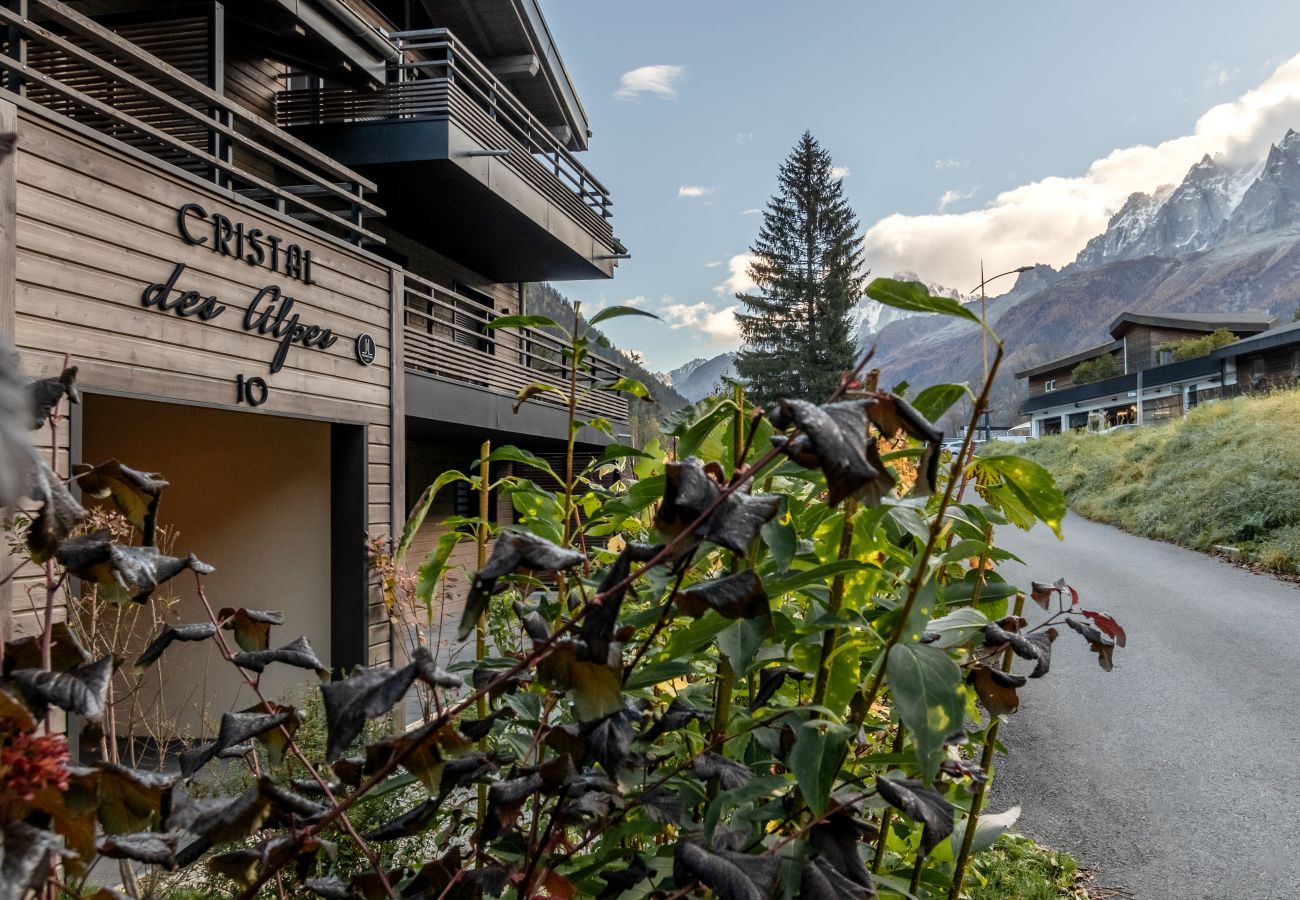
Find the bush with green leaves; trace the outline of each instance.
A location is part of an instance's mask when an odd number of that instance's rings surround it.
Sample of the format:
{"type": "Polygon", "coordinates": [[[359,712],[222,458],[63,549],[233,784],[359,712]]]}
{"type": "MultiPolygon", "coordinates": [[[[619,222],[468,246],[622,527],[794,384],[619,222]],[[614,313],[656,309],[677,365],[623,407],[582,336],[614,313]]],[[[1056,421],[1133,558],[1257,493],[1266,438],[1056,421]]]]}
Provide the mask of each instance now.
{"type": "MultiPolygon", "coordinates": [[[[1125,633],[1107,614],[1084,609],[1065,581],[1019,589],[997,573],[1010,556],[993,541],[996,527],[1041,522],[1058,532],[1065,504],[1045,470],[1019,456],[947,454],[933,422],[970,391],[962,385],[935,385],[910,397],[879,389],[865,361],[826,399],[785,398],[768,410],[755,409],[738,390],[672,418],[663,450],[612,446],[584,469],[575,465],[574,438],[587,423],[576,418],[580,389],[643,396],[645,387],[625,380],[578,389],[587,335],[571,333],[569,451],[563,471],[517,447],[492,451],[516,473],[489,482],[490,467],[442,476],[427,492],[393,551],[402,560],[437,491],[462,478],[475,492],[506,491],[521,518],[507,529],[479,517],[459,518],[419,572],[417,593],[431,603],[453,544],[470,534],[482,550],[458,634],[478,636],[476,659],[444,670],[422,646],[403,664],[368,668],[322,684],[323,740],[301,742],[302,714],[261,694],[259,676],[268,666],[301,668],[309,681],[325,669],[304,638],[284,641],[278,612],[209,603],[200,562],[79,532],[82,510],[46,464],[32,461],[30,549],[46,566],[52,593],[67,575],[118,588],[124,602],[146,603],[157,584],[189,571],[209,618],[165,629],[136,665],[141,668],[187,641],[211,641],[260,698],[256,707],[224,714],[216,741],[188,750],[175,777],[104,764],[31,766],[31,743],[56,740],[45,710],[60,706],[92,728],[103,714],[105,675],[117,661],[83,659],[48,619],[44,636],[7,647],[0,705],[0,765],[23,765],[31,790],[15,795],[10,774],[3,812],[5,898],[58,883],[81,895],[85,869],[103,856],[169,868],[204,865],[241,897],[288,895],[367,898],[600,897],[837,898],[959,896],[971,855],[990,846],[1013,815],[980,816],[1000,727],[1032,680],[1048,675],[1059,625],[1076,631],[1107,670],[1125,633]],[[223,759],[243,760],[255,777],[242,793],[194,798],[186,782],[223,759]],[[429,718],[412,728],[372,732],[418,683],[430,692],[429,718]],[[410,798],[389,822],[365,822],[375,797],[410,798]],[[1027,593],[1047,611],[1035,626],[1021,615],[1027,593]]],[[[868,294],[895,307],[973,318],[967,309],[916,284],[877,279],[868,294]]],[[[97,470],[129,517],[148,515],[153,480],[122,465],[97,470]]],[[[36,382],[40,421],[53,421],[74,380],[36,382]]],[[[1003,352],[997,348],[989,380],[973,398],[972,427],[982,413],[1003,352]]],[[[639,311],[615,308],[592,317],[590,324],[639,311]]]]}
{"type": "Polygon", "coordinates": [[[1080,363],[1072,369],[1071,380],[1072,385],[1082,385],[1096,382],[1122,374],[1114,356],[1109,353],[1080,363]]]}

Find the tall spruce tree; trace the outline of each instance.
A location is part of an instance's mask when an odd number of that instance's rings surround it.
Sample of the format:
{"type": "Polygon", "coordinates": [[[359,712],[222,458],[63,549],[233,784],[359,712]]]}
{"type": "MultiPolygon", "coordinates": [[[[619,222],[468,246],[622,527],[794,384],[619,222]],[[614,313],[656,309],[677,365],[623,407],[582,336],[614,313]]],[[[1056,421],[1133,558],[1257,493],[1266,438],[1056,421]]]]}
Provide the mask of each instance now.
{"type": "Polygon", "coordinates": [[[852,326],[852,311],[863,294],[864,282],[859,222],[846,201],[841,181],[834,172],[830,155],[810,133],[805,132],[778,172],[778,192],[768,201],[748,272],[756,286],[751,292],[736,294],[746,310],[736,314],[744,345],[736,360],[737,373],[747,382],[747,391],[756,402],[768,403],[780,396],[823,398],[836,388],[840,375],[854,367],[856,350],[852,326]]]}

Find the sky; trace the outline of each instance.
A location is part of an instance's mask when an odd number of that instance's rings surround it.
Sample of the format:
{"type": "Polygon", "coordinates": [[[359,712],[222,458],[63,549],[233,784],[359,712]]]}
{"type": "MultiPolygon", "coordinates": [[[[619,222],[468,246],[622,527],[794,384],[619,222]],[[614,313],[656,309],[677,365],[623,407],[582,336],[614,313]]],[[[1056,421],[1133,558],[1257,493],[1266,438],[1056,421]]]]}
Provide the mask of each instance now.
{"type": "Polygon", "coordinates": [[[613,319],[605,330],[618,346],[641,353],[652,370],[667,371],[691,359],[737,348],[734,292],[749,288],[744,266],[780,164],[805,129],[829,150],[862,226],[867,264],[876,276],[915,271],[925,280],[966,291],[978,282],[981,259],[990,273],[1033,263],[1066,264],[1131,193],[1178,181],[1204,153],[1253,161],[1300,120],[1300,4],[1290,0],[1133,0],[891,3],[845,0],[543,0],[543,9],[591,121],[593,136],[582,161],[614,195],[614,229],[631,253],[611,280],[556,284],[586,309],[630,302],[662,317],[613,319]]]}

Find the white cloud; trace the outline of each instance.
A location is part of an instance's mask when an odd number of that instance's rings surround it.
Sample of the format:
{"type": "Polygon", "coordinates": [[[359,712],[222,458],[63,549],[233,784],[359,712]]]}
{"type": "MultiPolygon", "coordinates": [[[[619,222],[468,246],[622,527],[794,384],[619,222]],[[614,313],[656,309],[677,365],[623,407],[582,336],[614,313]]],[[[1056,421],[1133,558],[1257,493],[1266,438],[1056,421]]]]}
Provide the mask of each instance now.
{"type": "Polygon", "coordinates": [[[735,135],[735,139],[737,143],[747,143],[753,140],[755,136],[752,132],[740,132],[735,135]]]}
{"type": "Polygon", "coordinates": [[[740,339],[739,329],[734,315],[739,306],[732,305],[717,309],[704,301],[692,305],[678,304],[671,304],[664,307],[661,311],[663,319],[673,330],[690,329],[700,332],[711,344],[733,344],[740,339]]]}
{"type": "Polygon", "coordinates": [[[945,211],[947,207],[953,203],[969,199],[976,193],[977,188],[972,188],[966,191],[958,190],[949,190],[944,192],[941,196],[938,203],[938,208],[941,213],[945,211]]]}
{"type": "Polygon", "coordinates": [[[742,210],[740,214],[743,215],[755,215],[761,213],[762,210],[758,208],[747,208],[749,209],[742,210]]]}
{"type": "Polygon", "coordinates": [[[686,185],[678,187],[677,196],[680,198],[699,198],[715,193],[715,188],[695,185],[686,185]]]}
{"type": "Polygon", "coordinates": [[[744,293],[756,286],[754,281],[749,276],[748,269],[753,258],[752,254],[742,253],[731,257],[727,263],[729,274],[726,280],[714,288],[715,295],[724,296],[729,296],[739,293],[744,293]]]}
{"type": "Polygon", "coordinates": [[[1216,88],[1225,86],[1234,80],[1239,74],[1239,69],[1231,67],[1226,67],[1220,63],[1214,62],[1208,67],[1204,82],[1206,88],[1216,88]]]}
{"type": "Polygon", "coordinates": [[[715,268],[720,267],[725,264],[719,260],[711,260],[706,263],[706,268],[715,268]]]}
{"type": "Polygon", "coordinates": [[[650,94],[666,100],[677,99],[679,86],[686,80],[686,67],[678,65],[650,65],[631,70],[622,74],[619,87],[613,95],[616,99],[625,101],[636,100],[643,94],[650,94]]]}
{"type": "Polygon", "coordinates": [[[934,166],[935,169],[943,169],[960,168],[964,167],[966,163],[953,159],[941,159],[935,161],[934,166]]]}
{"type": "Polygon", "coordinates": [[[831,175],[832,179],[838,181],[843,179],[851,174],[851,170],[845,166],[834,166],[831,170],[831,175]]]}
{"type": "Polygon", "coordinates": [[[875,223],[865,234],[866,263],[879,273],[913,270],[932,282],[960,287],[976,282],[981,258],[986,269],[994,272],[1040,262],[1059,266],[1072,260],[1086,241],[1103,230],[1110,215],[1135,191],[1150,191],[1163,184],[1180,181],[1191,166],[1204,154],[1221,155],[1227,163],[1251,162],[1262,158],[1270,142],[1279,140],[1288,128],[1300,122],[1300,58],[1299,54],[1276,69],[1265,81],[1233,101],[1213,107],[1199,118],[1192,134],[1168,140],[1156,146],[1139,145],[1117,149],[1091,164],[1082,175],[1050,177],[1003,192],[982,209],[957,214],[891,215],[875,223]]]}
{"type": "Polygon", "coordinates": [[[620,305],[630,307],[640,307],[644,306],[648,303],[648,299],[643,295],[639,295],[623,300],[620,305]]]}

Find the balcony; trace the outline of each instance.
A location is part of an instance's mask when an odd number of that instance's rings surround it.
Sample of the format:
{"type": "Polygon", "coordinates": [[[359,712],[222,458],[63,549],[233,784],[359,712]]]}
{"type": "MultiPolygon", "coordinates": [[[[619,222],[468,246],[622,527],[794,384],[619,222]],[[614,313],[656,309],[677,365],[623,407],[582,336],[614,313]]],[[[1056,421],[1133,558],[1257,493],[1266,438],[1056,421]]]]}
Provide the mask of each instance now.
{"type": "Polygon", "coordinates": [[[626,253],[611,227],[612,201],[608,189],[447,29],[394,34],[403,62],[393,64],[389,84],[374,91],[345,87],[319,87],[279,92],[277,99],[277,122],[330,156],[365,173],[379,185],[379,199],[395,227],[496,282],[610,278],[617,258],[626,253]]]}
{"type": "MultiPolygon", "coordinates": [[[[383,239],[365,227],[365,217],[382,215],[382,209],[366,197],[376,184],[230,100],[127,38],[84,16],[58,0],[25,0],[16,13],[10,5],[0,6],[0,34],[4,45],[0,57],[0,93],[20,106],[36,107],[216,185],[221,190],[253,200],[321,231],[357,243],[383,243],[383,239]]],[[[207,54],[212,35],[210,19],[199,15],[169,21],[166,38],[172,50],[187,49],[200,59],[207,54]]]]}
{"type": "MultiPolygon", "coordinates": [[[[407,415],[472,427],[555,438],[565,435],[567,428],[567,398],[572,372],[569,342],[540,329],[487,328],[496,315],[479,302],[408,273],[404,275],[404,357],[407,376],[407,415]],[[517,415],[511,409],[520,390],[534,382],[557,388],[556,392],[542,392],[525,401],[517,415]]],[[[605,418],[618,430],[625,429],[629,411],[623,395],[599,391],[578,400],[577,412],[582,419],[605,418]]],[[[619,364],[592,354],[590,371],[578,371],[576,381],[579,391],[600,383],[609,383],[624,375],[619,364]]],[[[588,433],[587,439],[602,443],[609,439],[588,433]]]]}

